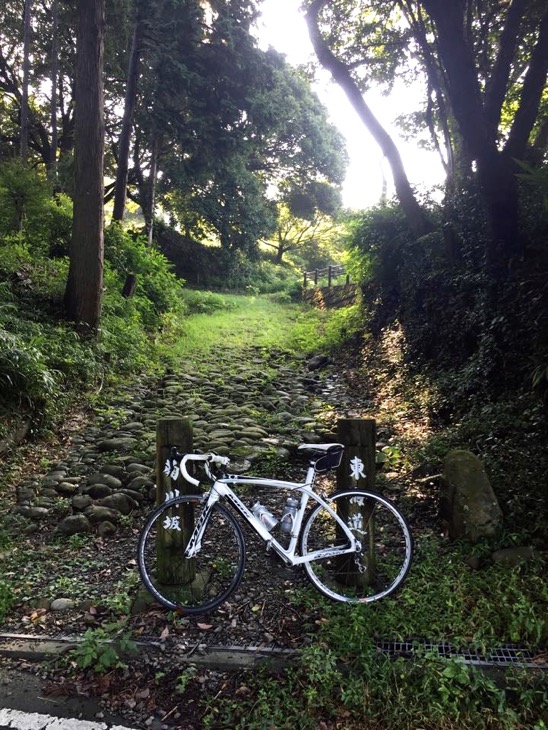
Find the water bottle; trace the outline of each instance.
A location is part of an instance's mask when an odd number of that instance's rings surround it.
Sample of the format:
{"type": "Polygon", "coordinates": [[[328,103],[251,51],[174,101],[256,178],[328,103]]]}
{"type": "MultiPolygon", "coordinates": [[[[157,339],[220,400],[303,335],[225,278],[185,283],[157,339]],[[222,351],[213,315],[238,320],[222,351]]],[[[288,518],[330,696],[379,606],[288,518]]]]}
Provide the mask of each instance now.
{"type": "Polygon", "coordinates": [[[263,505],[256,501],[251,510],[255,516],[268,531],[270,531],[279,523],[276,517],[266,509],[263,505]]]}
{"type": "Polygon", "coordinates": [[[299,504],[298,500],[292,497],[288,497],[286,503],[281,521],[280,526],[281,531],[285,533],[291,533],[298,508],[299,504]]]}

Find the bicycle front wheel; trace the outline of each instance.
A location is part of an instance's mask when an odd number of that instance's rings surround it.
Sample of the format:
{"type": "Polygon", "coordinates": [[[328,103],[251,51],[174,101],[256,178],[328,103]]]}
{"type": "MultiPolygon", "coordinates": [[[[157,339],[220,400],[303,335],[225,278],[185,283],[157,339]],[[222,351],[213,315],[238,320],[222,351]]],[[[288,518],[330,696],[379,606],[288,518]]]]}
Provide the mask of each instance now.
{"type": "MultiPolygon", "coordinates": [[[[326,499],[327,504],[346,524],[360,543],[360,549],[356,552],[335,556],[325,555],[303,564],[309,579],[318,590],[332,599],[343,602],[369,602],[378,600],[394,592],[403,582],[411,566],[412,554],[412,538],[407,523],[397,508],[382,496],[373,492],[349,490],[337,493],[326,499]]],[[[330,548],[345,548],[350,545],[341,527],[324,506],[318,504],[309,515],[301,534],[301,554],[305,556],[316,551],[324,551],[330,548]]]]}
{"type": "Polygon", "coordinates": [[[142,581],[154,598],[163,606],[187,615],[201,614],[213,610],[226,600],[237,587],[241,581],[245,565],[245,546],[242,530],[232,514],[221,505],[215,504],[210,510],[208,516],[204,515],[205,504],[200,496],[186,495],[162,504],[151,514],[142,531],[138,546],[138,567],[142,581]],[[206,522],[200,548],[194,557],[186,558],[184,552],[195,525],[200,524],[203,518],[206,522]]]}

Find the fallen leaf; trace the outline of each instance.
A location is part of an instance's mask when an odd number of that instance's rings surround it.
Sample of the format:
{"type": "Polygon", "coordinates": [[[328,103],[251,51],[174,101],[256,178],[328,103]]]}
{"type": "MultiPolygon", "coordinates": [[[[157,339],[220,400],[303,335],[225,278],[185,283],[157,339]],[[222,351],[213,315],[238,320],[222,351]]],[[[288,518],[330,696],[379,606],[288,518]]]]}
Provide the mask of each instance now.
{"type": "Polygon", "coordinates": [[[203,623],[197,623],[197,627],[202,630],[208,630],[212,628],[212,625],[203,623]]]}

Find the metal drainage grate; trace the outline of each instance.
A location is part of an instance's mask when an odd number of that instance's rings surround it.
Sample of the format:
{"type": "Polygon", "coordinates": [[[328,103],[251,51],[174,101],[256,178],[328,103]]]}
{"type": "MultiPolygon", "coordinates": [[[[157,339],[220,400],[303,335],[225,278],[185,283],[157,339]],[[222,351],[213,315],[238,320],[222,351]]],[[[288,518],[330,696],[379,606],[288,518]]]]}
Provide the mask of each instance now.
{"type": "Polygon", "coordinates": [[[526,668],[548,669],[548,650],[536,649],[532,650],[522,647],[511,645],[506,645],[491,650],[485,653],[480,653],[470,649],[464,649],[456,647],[447,642],[429,643],[425,641],[417,640],[413,641],[382,641],[377,643],[377,649],[391,656],[411,658],[426,652],[445,658],[458,660],[464,663],[482,666],[506,667],[511,666],[526,668]]]}

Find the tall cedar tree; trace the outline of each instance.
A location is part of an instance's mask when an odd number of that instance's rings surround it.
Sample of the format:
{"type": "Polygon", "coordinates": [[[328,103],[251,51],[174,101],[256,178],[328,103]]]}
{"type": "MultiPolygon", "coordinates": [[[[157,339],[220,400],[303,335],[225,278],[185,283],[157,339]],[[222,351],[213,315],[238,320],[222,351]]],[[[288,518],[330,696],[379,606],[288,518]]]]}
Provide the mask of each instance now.
{"type": "Polygon", "coordinates": [[[77,69],[75,99],[75,148],[74,209],[69,272],[65,296],[67,315],[91,334],[96,332],[100,322],[104,248],[103,229],[103,204],[104,182],[103,178],[104,132],[103,56],[105,23],[104,10],[104,0],[79,0],[79,25],[77,45],[77,69]]]}

